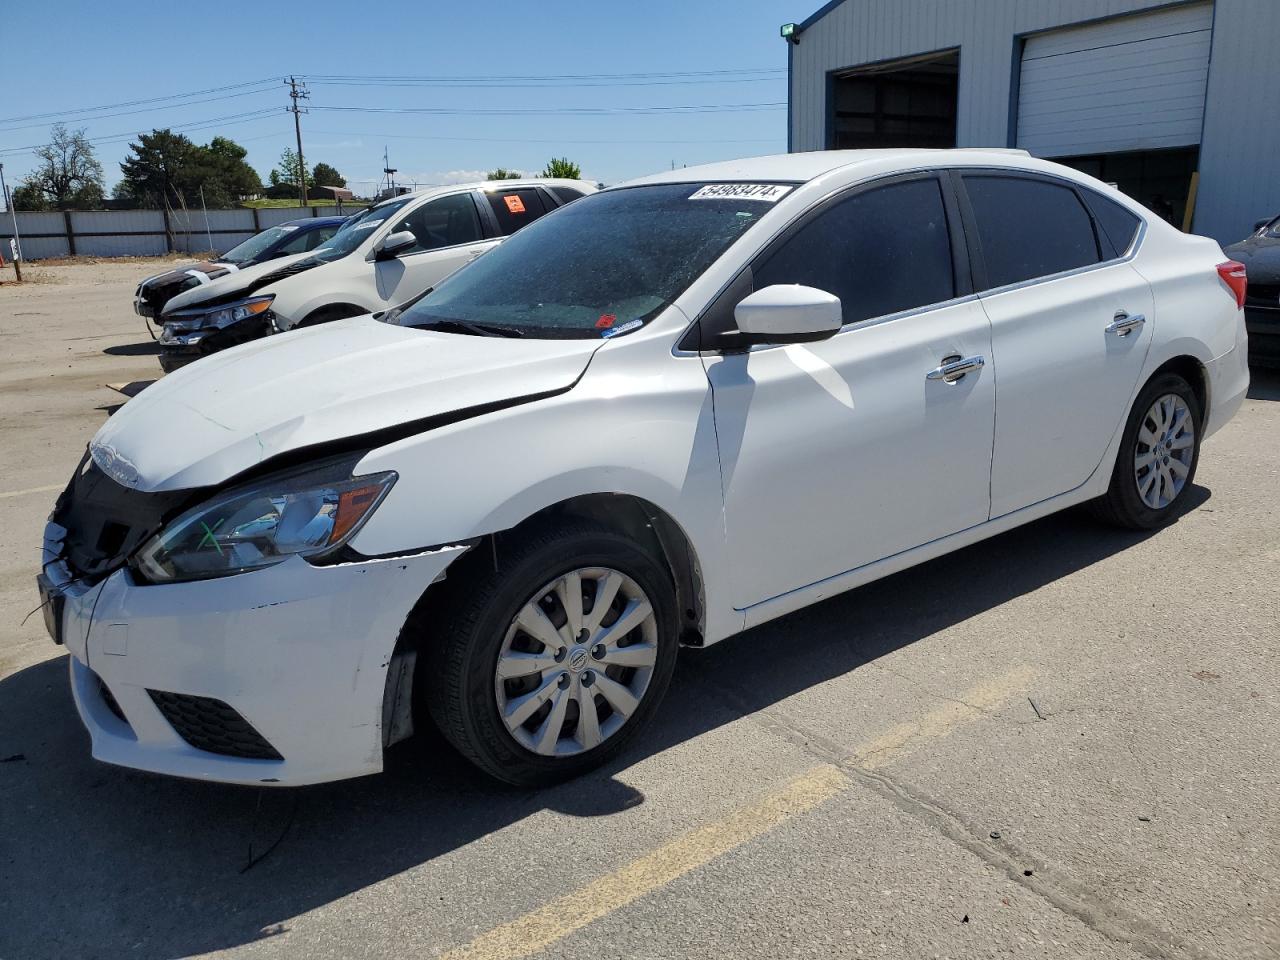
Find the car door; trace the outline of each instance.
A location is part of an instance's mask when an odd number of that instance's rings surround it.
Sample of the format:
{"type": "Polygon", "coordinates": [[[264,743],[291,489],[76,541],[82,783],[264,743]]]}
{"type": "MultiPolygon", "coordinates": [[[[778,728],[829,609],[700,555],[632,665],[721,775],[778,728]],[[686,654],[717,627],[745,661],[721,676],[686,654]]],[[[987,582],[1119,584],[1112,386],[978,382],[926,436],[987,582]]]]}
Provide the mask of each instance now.
{"type": "Polygon", "coordinates": [[[744,608],[986,521],[995,400],[989,325],[971,290],[956,209],[942,177],[929,174],[878,182],[829,202],[781,237],[758,258],[740,295],[775,284],[800,283],[839,295],[845,326],[831,340],[760,348],[710,357],[707,362],[721,462],[728,555],[734,558],[734,607],[744,608]]]}
{"type": "Polygon", "coordinates": [[[398,216],[386,234],[407,230],[415,234],[416,244],[392,258],[374,261],[376,295],[384,307],[398,305],[434,285],[490,248],[496,242],[485,237],[476,203],[471,190],[436,198],[410,208],[398,216]]]}
{"type": "Polygon", "coordinates": [[[1152,293],[1147,283],[1121,254],[1137,232],[1138,218],[1100,196],[1092,196],[1130,219],[1129,236],[1112,241],[1097,221],[1079,188],[1067,181],[1019,173],[983,171],[961,174],[975,243],[974,261],[981,302],[992,324],[992,353],[998,358],[996,423],[991,484],[993,518],[1077,488],[1092,475],[1124,418],[1146,358],[1154,324],[1152,293]]]}

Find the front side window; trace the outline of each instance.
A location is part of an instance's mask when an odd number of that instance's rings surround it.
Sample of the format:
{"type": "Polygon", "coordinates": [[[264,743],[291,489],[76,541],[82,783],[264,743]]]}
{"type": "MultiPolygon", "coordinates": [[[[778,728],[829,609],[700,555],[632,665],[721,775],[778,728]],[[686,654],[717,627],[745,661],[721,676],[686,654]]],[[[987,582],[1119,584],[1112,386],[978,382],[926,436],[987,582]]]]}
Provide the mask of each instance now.
{"type": "Polygon", "coordinates": [[[1098,263],[1101,259],[1090,216],[1072,189],[1066,186],[1037,179],[979,174],[964,174],[963,181],[974,213],[987,275],[986,289],[990,289],[1063,272],[1098,263]]]}
{"type": "Polygon", "coordinates": [[[461,193],[440,198],[429,202],[411,211],[392,227],[392,232],[407,230],[413,233],[417,241],[415,246],[406,250],[408,254],[479,241],[483,239],[479,217],[473,200],[469,193],[461,193]]]}
{"type": "Polygon", "coordinates": [[[520,189],[495,191],[488,193],[488,200],[497,219],[501,234],[505,236],[511,234],[533,222],[547,212],[541,196],[535,188],[520,189]]]}
{"type": "Polygon", "coordinates": [[[396,323],[411,327],[487,325],[526,336],[544,338],[605,338],[636,329],[674,300],[734,242],[771,209],[771,202],[725,196],[694,199],[701,182],[633,187],[588,195],[522,230],[452,276],[398,316],[396,323]]]}
{"type": "Polygon", "coordinates": [[[840,297],[845,324],[950,300],[956,293],[950,239],[940,183],[932,177],[865,190],[834,205],[803,226],[754,271],[754,289],[777,284],[800,284],[821,289],[840,297]]]}

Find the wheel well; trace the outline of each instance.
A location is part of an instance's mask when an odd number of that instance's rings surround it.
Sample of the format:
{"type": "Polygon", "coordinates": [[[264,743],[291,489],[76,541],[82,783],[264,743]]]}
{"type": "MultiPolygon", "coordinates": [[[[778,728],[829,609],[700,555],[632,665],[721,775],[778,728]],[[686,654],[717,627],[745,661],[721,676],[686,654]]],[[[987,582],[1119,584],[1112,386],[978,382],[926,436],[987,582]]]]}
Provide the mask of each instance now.
{"type": "Polygon", "coordinates": [[[312,326],[323,323],[360,315],[370,312],[357,305],[348,303],[327,304],[311,312],[297,325],[298,328],[312,326]]]}
{"type": "Polygon", "coordinates": [[[1191,385],[1200,406],[1202,418],[1207,419],[1209,403],[1208,382],[1204,367],[1198,360],[1188,355],[1182,355],[1166,362],[1153,373],[1151,379],[1166,373],[1178,374],[1191,385]]]}

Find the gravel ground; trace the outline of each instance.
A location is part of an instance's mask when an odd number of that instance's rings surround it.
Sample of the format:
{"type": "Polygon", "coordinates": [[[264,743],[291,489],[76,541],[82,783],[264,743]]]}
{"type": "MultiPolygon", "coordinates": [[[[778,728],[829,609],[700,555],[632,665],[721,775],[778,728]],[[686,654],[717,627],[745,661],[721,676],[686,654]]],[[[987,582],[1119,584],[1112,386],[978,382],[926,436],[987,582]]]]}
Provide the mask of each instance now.
{"type": "Polygon", "coordinates": [[[155,778],[93,763],[65,683],[66,659],[32,616],[38,540],[46,513],[93,431],[123,398],[103,385],[157,377],[152,343],[130,305],[133,284],[165,263],[73,263],[42,268],[49,282],[0,289],[0,762],[0,958],[232,956],[669,957],[1085,957],[1266,958],[1280,955],[1280,378],[1260,373],[1240,415],[1205,446],[1192,511],[1156,535],[1115,532],[1070,511],[838,598],[710,649],[683,653],[670,696],[651,735],[606,771],[548,792],[514,792],[487,783],[435,741],[395,753],[386,775],[302,790],[262,791],[155,778]]]}

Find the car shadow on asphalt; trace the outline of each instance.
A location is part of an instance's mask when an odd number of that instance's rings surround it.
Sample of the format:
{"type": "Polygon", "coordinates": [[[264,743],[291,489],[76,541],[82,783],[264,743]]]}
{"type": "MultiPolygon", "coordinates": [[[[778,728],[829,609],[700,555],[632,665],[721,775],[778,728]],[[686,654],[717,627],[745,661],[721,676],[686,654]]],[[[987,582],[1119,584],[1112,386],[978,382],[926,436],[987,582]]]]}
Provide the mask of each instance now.
{"type": "Polygon", "coordinates": [[[104,348],[102,352],[107,355],[131,357],[160,355],[160,345],[158,341],[152,340],[134,343],[111,346],[104,348]]]}
{"type": "MultiPolygon", "coordinates": [[[[431,733],[415,748],[396,747],[380,776],[293,790],[229,787],[142,774],[95,763],[70,698],[64,656],[20,671],[0,682],[0,899],[7,906],[0,928],[0,956],[169,957],[225,949],[286,932],[289,919],[471,844],[547,808],[575,817],[602,817],[645,802],[642,795],[624,782],[626,765],[710,731],[825,681],[865,667],[880,657],[1125,550],[1150,535],[1104,527],[1076,509],[1034,523],[819,604],[707,649],[683,651],[671,689],[653,727],[610,768],[551,790],[504,789],[478,774],[431,733]],[[263,858],[246,871],[251,856],[263,858]]],[[[448,912],[447,896],[417,906],[420,910],[448,912]]],[[[1210,498],[1204,487],[1193,487],[1192,510],[1210,498]]]]}

